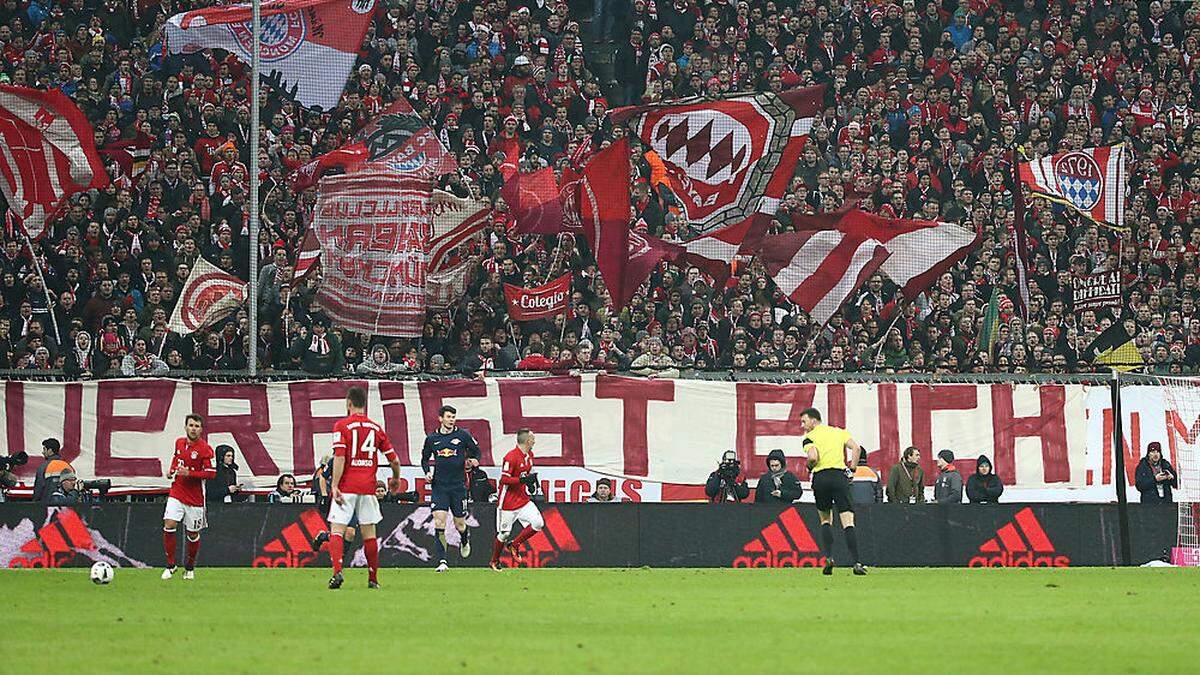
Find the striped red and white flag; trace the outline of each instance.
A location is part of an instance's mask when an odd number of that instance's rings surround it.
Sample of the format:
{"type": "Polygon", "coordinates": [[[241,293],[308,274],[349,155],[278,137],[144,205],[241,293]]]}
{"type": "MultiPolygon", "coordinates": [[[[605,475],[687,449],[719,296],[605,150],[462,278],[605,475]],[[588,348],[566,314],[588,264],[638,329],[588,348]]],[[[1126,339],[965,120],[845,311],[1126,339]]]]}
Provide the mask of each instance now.
{"type": "Polygon", "coordinates": [[[839,309],[852,292],[866,283],[868,279],[888,258],[890,254],[884,245],[875,239],[831,229],[827,230],[812,230],[765,237],[760,245],[759,256],[780,290],[805,311],[820,325],[824,325],[839,309]]]}
{"type": "Polygon", "coordinates": [[[427,273],[432,274],[442,271],[454,262],[450,255],[455,249],[480,234],[489,223],[491,212],[490,201],[467,198],[460,198],[442,190],[434,190],[432,198],[432,230],[428,247],[427,266],[427,273]]]}
{"type": "Polygon", "coordinates": [[[1116,145],[1063,152],[1019,164],[1019,180],[1039,196],[1072,208],[1085,217],[1099,224],[1122,230],[1127,229],[1124,221],[1127,184],[1128,178],[1124,145],[1116,145]]]}
{"type": "Polygon", "coordinates": [[[321,250],[315,231],[309,226],[302,242],[293,271],[291,286],[295,288],[305,281],[309,276],[320,270],[321,250]]]}
{"type": "MultiPolygon", "coordinates": [[[[261,7],[260,62],[263,70],[283,88],[294,93],[296,100],[306,107],[330,110],[336,106],[353,68],[376,7],[376,0],[266,0],[261,7]]],[[[202,49],[217,48],[227,51],[247,65],[252,61],[253,36],[251,4],[238,4],[197,9],[172,16],[165,25],[168,54],[192,53],[202,49]]]]}
{"type": "Polygon", "coordinates": [[[94,145],[92,128],[79,108],[59,90],[40,90],[0,84],[0,188],[11,211],[31,238],[40,235],[47,221],[70,195],[82,191],[107,186],[108,177],[94,145]]]}

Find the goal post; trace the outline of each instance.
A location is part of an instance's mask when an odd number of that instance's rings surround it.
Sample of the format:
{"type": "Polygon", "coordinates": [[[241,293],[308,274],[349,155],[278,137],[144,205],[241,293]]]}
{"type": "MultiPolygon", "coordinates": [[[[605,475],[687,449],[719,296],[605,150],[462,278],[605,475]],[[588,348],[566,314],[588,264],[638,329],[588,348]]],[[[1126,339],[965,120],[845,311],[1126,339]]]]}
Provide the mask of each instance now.
{"type": "Polygon", "coordinates": [[[1161,375],[1123,373],[1118,377],[1122,384],[1148,385],[1156,387],[1161,393],[1166,421],[1166,441],[1163,445],[1163,454],[1173,467],[1178,483],[1172,486],[1172,496],[1177,506],[1177,536],[1171,557],[1171,563],[1184,566],[1200,566],[1200,532],[1197,525],[1200,520],[1200,377],[1194,378],[1161,375]]]}

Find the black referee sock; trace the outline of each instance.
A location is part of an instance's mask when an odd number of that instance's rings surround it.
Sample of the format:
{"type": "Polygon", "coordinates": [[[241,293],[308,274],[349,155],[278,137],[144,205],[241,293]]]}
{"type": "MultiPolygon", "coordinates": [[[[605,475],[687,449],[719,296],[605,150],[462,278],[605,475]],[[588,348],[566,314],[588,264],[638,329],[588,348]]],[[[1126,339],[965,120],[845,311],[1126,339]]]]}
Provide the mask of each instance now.
{"type": "Polygon", "coordinates": [[[831,524],[822,524],[821,529],[821,534],[824,553],[829,558],[833,558],[833,553],[832,549],[833,545],[833,534],[831,524]]]}
{"type": "Polygon", "coordinates": [[[854,526],[848,526],[843,529],[847,545],[853,558],[853,562],[857,565],[860,561],[856,535],[854,526]]]}
{"type": "Polygon", "coordinates": [[[435,550],[437,554],[438,561],[446,559],[445,538],[445,532],[444,528],[437,528],[435,531],[435,550]]]}

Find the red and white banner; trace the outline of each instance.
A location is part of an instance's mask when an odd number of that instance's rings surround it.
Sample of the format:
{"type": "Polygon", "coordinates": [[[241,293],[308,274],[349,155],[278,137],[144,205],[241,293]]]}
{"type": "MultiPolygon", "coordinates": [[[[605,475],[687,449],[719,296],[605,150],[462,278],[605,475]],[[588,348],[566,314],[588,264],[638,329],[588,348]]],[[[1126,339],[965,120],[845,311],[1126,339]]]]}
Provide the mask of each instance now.
{"type": "Polygon", "coordinates": [[[217,322],[237,310],[246,301],[247,282],[214,266],[202,257],[198,257],[193,265],[168,324],[171,331],[181,335],[187,335],[217,322]]]}
{"type": "Polygon", "coordinates": [[[822,326],[837,312],[851,293],[865,286],[866,281],[890,257],[887,248],[876,239],[832,230],[809,231],[767,236],[763,239],[759,255],[778,288],[822,326]]]}
{"type": "Polygon", "coordinates": [[[1060,153],[1019,164],[1020,180],[1039,196],[1070,207],[1094,222],[1124,230],[1125,205],[1127,182],[1126,158],[1123,144],[1108,147],[1088,148],[1060,153]]]}
{"type": "Polygon", "coordinates": [[[29,237],[37,237],[65,199],[76,192],[107,186],[108,178],[94,144],[93,129],[81,111],[66,95],[56,89],[46,91],[0,84],[0,191],[7,201],[9,209],[20,221],[29,237]]]}
{"type": "MultiPolygon", "coordinates": [[[[945,384],[776,384],[599,376],[406,382],[314,381],[221,384],[152,379],[54,383],[8,381],[0,384],[0,409],[5,411],[0,453],[36,450],[45,437],[61,439],[66,457],[84,478],[109,477],[119,486],[162,487],[176,437],[181,436],[186,413],[204,414],[209,443],[234,445],[246,483],[269,488],[281,473],[310,476],[318,458],[330,452],[332,425],[345,414],[344,395],[351,384],[366,384],[370,395],[368,414],[385,426],[408,475],[415,476],[425,433],[435,427],[438,407],[449,403],[458,409],[459,423],[479,440],[485,466],[492,467],[514,446],[516,429],[529,426],[538,434],[537,463],[540,471],[590,471],[654,486],[644,499],[694,499],[725,450],[736,450],[749,476],[764,473],[766,455],[776,447],[786,452],[789,468],[806,481],[798,414],[810,405],[821,409],[829,423],[846,427],[869,452],[869,465],[886,474],[907,445],[919,447],[929,483],[938,475],[932,459],[940,449],[951,449],[964,476],[972,474],[977,456],[988,456],[1006,486],[1003,501],[1112,501],[1115,475],[1108,388],[1079,385],[945,384]]],[[[1195,443],[1200,420],[1170,409],[1158,387],[1125,388],[1126,480],[1131,486],[1135,466],[1150,441],[1157,441],[1180,470],[1177,453],[1181,442],[1195,443]]],[[[37,463],[36,458],[18,474],[28,483],[37,463]]]]}
{"type": "Polygon", "coordinates": [[[551,317],[567,311],[571,292],[571,274],[566,274],[548,283],[534,288],[523,288],[510,284],[504,284],[504,293],[507,303],[509,318],[518,321],[529,321],[551,317]]]}
{"type": "Polygon", "coordinates": [[[423,179],[370,172],[327,177],[320,181],[313,228],[321,246],[322,280],[316,299],[325,312],[344,329],[367,334],[407,337],[420,336],[425,314],[425,253],[429,238],[431,183],[423,179]]]}
{"type": "MultiPolygon", "coordinates": [[[[337,105],[357,58],[376,6],[376,0],[270,0],[261,4],[260,62],[263,71],[277,78],[282,89],[294,92],[296,100],[305,106],[331,110],[337,105]]],[[[252,9],[248,3],[199,9],[174,15],[165,23],[166,46],[170,54],[191,53],[204,49],[217,48],[230,52],[247,65],[251,64],[253,44],[252,9]]]]}
{"type": "Polygon", "coordinates": [[[470,198],[460,198],[450,193],[440,190],[434,190],[432,194],[432,225],[427,258],[427,265],[430,273],[440,272],[457,262],[450,255],[455,249],[479,235],[488,224],[491,206],[489,201],[470,198]]]}

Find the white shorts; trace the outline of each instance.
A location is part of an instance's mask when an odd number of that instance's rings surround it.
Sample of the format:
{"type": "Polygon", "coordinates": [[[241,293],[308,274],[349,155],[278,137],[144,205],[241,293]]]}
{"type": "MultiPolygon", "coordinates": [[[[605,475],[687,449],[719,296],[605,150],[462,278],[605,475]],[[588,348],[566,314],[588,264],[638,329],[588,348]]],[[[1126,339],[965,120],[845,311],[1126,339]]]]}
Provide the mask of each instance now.
{"type": "Polygon", "coordinates": [[[190,506],[173,497],[168,497],[164,513],[164,520],[172,520],[182,523],[187,532],[196,532],[207,527],[205,506],[190,506]]]}
{"type": "Polygon", "coordinates": [[[383,520],[377,497],[373,494],[354,494],[342,493],[343,503],[331,502],[328,518],[329,522],[344,525],[349,524],[352,518],[357,515],[359,525],[374,525],[383,520]]]}
{"type": "Polygon", "coordinates": [[[536,531],[540,531],[544,525],[544,519],[535,505],[532,501],[515,510],[499,510],[497,522],[497,538],[502,541],[508,541],[515,521],[519,521],[525,526],[530,526],[536,531]]]}

